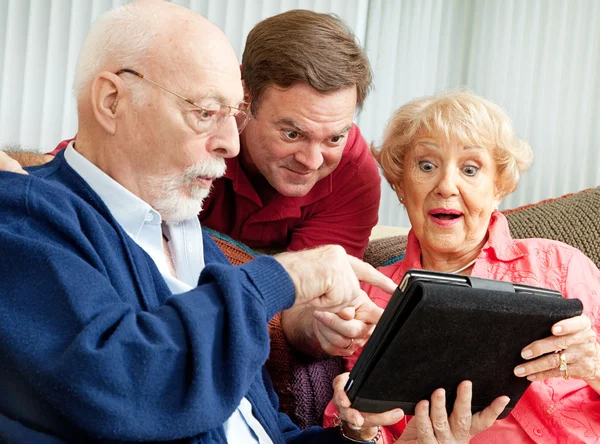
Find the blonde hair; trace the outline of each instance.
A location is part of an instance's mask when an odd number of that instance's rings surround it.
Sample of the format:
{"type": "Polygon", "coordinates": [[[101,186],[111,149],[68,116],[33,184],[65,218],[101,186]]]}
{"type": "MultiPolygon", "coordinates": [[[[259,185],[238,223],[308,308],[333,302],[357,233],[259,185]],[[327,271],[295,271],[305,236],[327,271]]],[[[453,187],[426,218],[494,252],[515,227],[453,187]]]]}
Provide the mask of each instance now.
{"type": "Polygon", "coordinates": [[[513,192],[517,187],[521,174],[529,168],[533,159],[533,152],[529,144],[516,136],[510,117],[500,106],[469,91],[448,91],[433,96],[416,99],[400,107],[394,114],[387,125],[382,146],[378,148],[372,145],[371,150],[382,169],[384,176],[393,189],[402,180],[406,151],[414,146],[416,137],[425,135],[442,137],[446,140],[453,140],[470,145],[483,147],[489,150],[497,166],[497,188],[503,197],[513,192]]]}

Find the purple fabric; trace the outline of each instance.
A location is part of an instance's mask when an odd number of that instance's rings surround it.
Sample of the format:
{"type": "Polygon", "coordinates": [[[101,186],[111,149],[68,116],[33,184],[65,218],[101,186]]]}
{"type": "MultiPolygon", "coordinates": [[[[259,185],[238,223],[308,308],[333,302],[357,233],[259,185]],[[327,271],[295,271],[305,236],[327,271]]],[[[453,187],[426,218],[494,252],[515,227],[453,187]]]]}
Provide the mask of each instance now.
{"type": "Polygon", "coordinates": [[[338,357],[330,357],[317,360],[313,358],[301,358],[294,354],[294,361],[292,367],[291,386],[296,400],[295,417],[295,422],[299,427],[304,428],[315,425],[322,425],[323,413],[328,403],[333,398],[333,388],[332,383],[334,378],[344,371],[342,359],[338,357]]]}

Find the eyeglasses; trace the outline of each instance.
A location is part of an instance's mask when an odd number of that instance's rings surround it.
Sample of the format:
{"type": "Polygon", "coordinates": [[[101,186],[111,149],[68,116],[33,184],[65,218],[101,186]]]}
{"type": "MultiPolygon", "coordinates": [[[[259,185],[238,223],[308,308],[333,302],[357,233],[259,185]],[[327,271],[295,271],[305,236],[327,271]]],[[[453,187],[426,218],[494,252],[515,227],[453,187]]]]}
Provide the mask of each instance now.
{"type": "Polygon", "coordinates": [[[205,106],[201,106],[195,103],[191,100],[174,92],[163,86],[147,78],[143,75],[131,69],[121,69],[114,74],[118,75],[125,73],[129,73],[143,79],[183,100],[194,107],[194,117],[190,120],[195,131],[199,133],[217,133],[227,118],[234,115],[238,130],[238,134],[242,132],[248,122],[250,117],[248,112],[242,109],[228,105],[216,103],[205,106]]]}

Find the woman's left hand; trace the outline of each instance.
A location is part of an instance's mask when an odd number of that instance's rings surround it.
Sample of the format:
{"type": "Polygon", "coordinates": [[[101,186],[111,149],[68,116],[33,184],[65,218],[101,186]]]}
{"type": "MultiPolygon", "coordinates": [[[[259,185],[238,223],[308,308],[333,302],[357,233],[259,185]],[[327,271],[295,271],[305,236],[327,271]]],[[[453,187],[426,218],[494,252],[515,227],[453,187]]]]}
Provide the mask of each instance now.
{"type": "Polygon", "coordinates": [[[553,335],[530,344],[522,350],[521,356],[530,361],[516,367],[514,371],[515,375],[521,377],[526,377],[531,381],[539,381],[559,377],[581,379],[594,386],[598,384],[600,376],[600,346],[597,341],[597,334],[592,328],[590,319],[585,315],[575,317],[563,320],[553,325],[552,330],[553,335]],[[561,370],[561,354],[566,362],[566,370],[561,370]]]}

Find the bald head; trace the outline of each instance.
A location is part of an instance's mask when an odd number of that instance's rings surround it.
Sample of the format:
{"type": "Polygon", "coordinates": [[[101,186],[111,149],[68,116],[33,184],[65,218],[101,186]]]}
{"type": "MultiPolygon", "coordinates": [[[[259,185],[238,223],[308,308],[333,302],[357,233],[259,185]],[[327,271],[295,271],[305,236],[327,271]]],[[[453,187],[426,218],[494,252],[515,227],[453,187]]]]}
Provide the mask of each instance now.
{"type": "Polygon", "coordinates": [[[103,14],[92,26],[80,53],[75,75],[74,92],[79,97],[88,89],[95,75],[103,71],[115,72],[123,68],[127,68],[142,72],[149,77],[169,74],[188,69],[188,63],[202,63],[205,69],[221,71],[230,75],[237,75],[238,63],[232,47],[224,33],[216,26],[200,15],[186,8],[161,0],[139,0],[103,14]]]}

